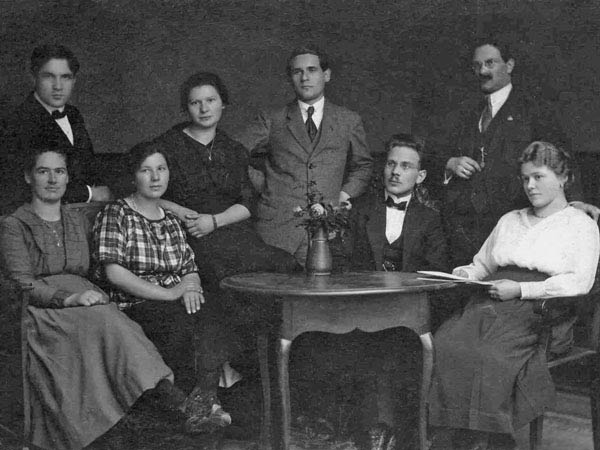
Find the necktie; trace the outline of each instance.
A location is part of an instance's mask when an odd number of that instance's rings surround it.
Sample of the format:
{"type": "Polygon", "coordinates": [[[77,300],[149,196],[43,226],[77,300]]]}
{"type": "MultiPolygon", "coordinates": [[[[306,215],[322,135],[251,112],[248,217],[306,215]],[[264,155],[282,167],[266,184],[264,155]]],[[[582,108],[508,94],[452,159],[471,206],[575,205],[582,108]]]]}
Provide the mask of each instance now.
{"type": "Polygon", "coordinates": [[[386,206],[390,208],[393,208],[398,210],[405,211],[407,206],[407,201],[398,202],[398,203],[394,202],[394,201],[391,196],[388,196],[385,202],[386,206]]]}
{"type": "Polygon", "coordinates": [[[67,116],[67,114],[66,109],[62,111],[62,112],[58,110],[54,110],[51,114],[53,119],[56,120],[60,119],[67,116]]]}
{"type": "Polygon", "coordinates": [[[306,128],[311,141],[312,142],[315,138],[317,134],[317,129],[316,125],[313,120],[312,117],[314,113],[314,108],[315,107],[311,106],[307,109],[307,115],[306,128]]]}
{"type": "Polygon", "coordinates": [[[486,98],[486,105],[484,109],[483,110],[481,117],[481,133],[484,133],[493,119],[492,112],[491,100],[489,95],[487,95],[486,98]]]}

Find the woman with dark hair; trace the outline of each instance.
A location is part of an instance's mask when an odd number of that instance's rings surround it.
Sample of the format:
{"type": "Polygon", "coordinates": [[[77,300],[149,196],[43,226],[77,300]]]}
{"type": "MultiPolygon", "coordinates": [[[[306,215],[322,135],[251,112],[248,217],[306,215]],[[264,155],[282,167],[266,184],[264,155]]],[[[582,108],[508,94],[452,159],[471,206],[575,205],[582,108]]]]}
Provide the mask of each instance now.
{"type": "MultiPolygon", "coordinates": [[[[456,268],[453,273],[474,280],[486,280],[492,282],[487,292],[474,293],[465,308],[442,325],[435,336],[435,366],[430,398],[430,423],[438,428],[432,449],[513,449],[515,445],[512,433],[543,413],[553,398],[553,385],[547,369],[544,352],[538,344],[536,324],[539,319],[532,309],[531,299],[583,295],[591,289],[594,282],[600,249],[598,225],[584,213],[568,205],[565,195],[565,186],[572,179],[569,154],[545,142],[532,142],[520,157],[522,186],[532,206],[510,212],[502,217],[470,265],[456,268]]],[[[557,354],[565,352],[572,344],[572,326],[575,318],[568,318],[554,326],[550,351],[557,354]]]]}
{"type": "Polygon", "coordinates": [[[173,211],[184,222],[191,238],[190,242],[196,254],[201,276],[208,290],[217,290],[220,279],[232,274],[255,271],[289,271],[297,268],[293,258],[284,251],[265,244],[254,230],[249,220],[253,208],[254,192],[248,176],[248,154],[242,145],[233,140],[218,128],[222,113],[229,101],[228,93],[220,78],[212,73],[202,72],[193,75],[184,82],[180,90],[181,108],[189,116],[189,121],[175,126],[155,140],[170,159],[171,182],[165,195],[162,206],[173,211]]]}
{"type": "Polygon", "coordinates": [[[199,348],[197,336],[205,336],[204,341],[215,341],[215,326],[202,310],[204,301],[203,290],[192,250],[186,241],[186,236],[176,216],[162,209],[160,201],[169,184],[169,166],[165,155],[156,144],[144,143],[134,147],[129,155],[129,169],[135,189],[134,193],[109,205],[97,216],[94,228],[94,259],[96,263],[95,276],[104,282],[112,301],[117,302],[127,315],[141,325],[145,333],[155,344],[175,374],[177,386],[187,392],[192,392],[184,406],[187,417],[185,429],[189,432],[205,432],[229,424],[232,418],[222,410],[216,396],[218,379],[209,375],[218,371],[224,362],[212,347],[199,348]],[[202,370],[196,371],[197,357],[202,370]]]}
{"type": "MultiPolygon", "coordinates": [[[[214,319],[210,325],[222,327],[227,337],[222,339],[210,339],[198,336],[198,344],[219,354],[227,353],[230,361],[234,355],[242,355],[240,347],[252,341],[259,322],[269,324],[270,310],[244,297],[220,290],[219,283],[225,277],[233,274],[260,271],[282,272],[296,270],[298,266],[293,256],[282,250],[265,244],[255,231],[250,220],[255,194],[249,179],[247,150],[219,128],[222,113],[229,101],[229,95],[220,78],[213,73],[201,72],[193,75],[184,82],[180,90],[181,107],[190,119],[173,127],[152,142],[169,161],[170,183],[160,204],[164,208],[175,213],[184,224],[188,235],[188,241],[194,251],[206,298],[203,312],[214,319]]],[[[221,369],[204,375],[215,383],[221,375],[221,369]]],[[[246,365],[248,361],[239,361],[246,365]]]]}
{"type": "MultiPolygon", "coordinates": [[[[0,252],[3,270],[30,296],[23,325],[26,331],[27,351],[26,389],[30,392],[31,416],[31,434],[25,438],[37,447],[48,449],[81,449],[105,433],[122,418],[143,392],[157,387],[164,393],[172,393],[173,374],[139,326],[118,310],[105,293],[86,278],[89,265],[87,222],[78,213],[60,206],[68,180],[66,153],[59,149],[33,151],[24,178],[31,188],[32,199],[0,222],[0,252]]],[[[167,398],[175,409],[184,397],[178,400],[172,395],[167,398]]]]}

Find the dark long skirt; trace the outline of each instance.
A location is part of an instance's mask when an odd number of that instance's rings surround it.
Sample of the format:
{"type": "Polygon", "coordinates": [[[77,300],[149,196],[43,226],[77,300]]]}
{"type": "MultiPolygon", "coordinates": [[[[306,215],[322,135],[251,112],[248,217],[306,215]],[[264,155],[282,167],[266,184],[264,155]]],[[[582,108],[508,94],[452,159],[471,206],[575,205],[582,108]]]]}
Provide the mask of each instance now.
{"type": "Polygon", "coordinates": [[[251,272],[290,272],[300,269],[292,255],[281,249],[266,244],[255,231],[250,221],[245,221],[220,228],[207,235],[200,238],[189,237],[189,242],[196,255],[196,259],[204,285],[215,290],[218,290],[218,282],[227,276],[251,272]]]}
{"type": "MultiPolygon", "coordinates": [[[[175,376],[175,385],[188,394],[198,383],[206,383],[205,378],[213,374],[221,374],[221,367],[231,353],[229,337],[227,335],[227,326],[218,319],[220,315],[207,305],[202,305],[201,310],[194,314],[188,314],[181,302],[146,301],[134,305],[124,311],[133,320],[140,324],[144,332],[157,348],[167,365],[172,369],[175,376]]],[[[206,294],[205,298],[210,298],[210,294],[206,294]]],[[[217,376],[214,381],[219,381],[217,376]]]]}
{"type": "MultiPolygon", "coordinates": [[[[554,387],[546,366],[545,352],[538,344],[536,325],[539,321],[539,316],[533,313],[532,303],[525,300],[516,300],[501,302],[490,299],[486,290],[479,290],[470,300],[462,312],[454,316],[441,326],[434,338],[435,356],[435,367],[429,402],[431,425],[502,433],[512,433],[543,413],[552,403],[554,396],[554,387]]],[[[492,279],[509,279],[517,281],[541,281],[549,276],[537,272],[504,270],[496,273],[492,279]]]]}

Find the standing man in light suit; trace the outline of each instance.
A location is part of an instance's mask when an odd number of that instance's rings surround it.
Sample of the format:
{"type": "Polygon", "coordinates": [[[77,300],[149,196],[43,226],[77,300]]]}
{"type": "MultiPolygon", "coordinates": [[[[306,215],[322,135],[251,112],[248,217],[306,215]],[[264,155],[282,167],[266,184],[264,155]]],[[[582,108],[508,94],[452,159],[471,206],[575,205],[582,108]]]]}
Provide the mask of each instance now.
{"type": "Polygon", "coordinates": [[[294,255],[300,263],[304,265],[308,244],[307,234],[293,213],[294,207],[306,205],[308,193],[316,193],[322,196],[322,202],[336,205],[364,192],[370,179],[372,163],[361,118],[358,114],[328,101],[324,96],[326,83],[330,82],[331,74],[327,56],[316,47],[307,46],[295,49],[288,58],[287,72],[296,95],[296,99],[284,107],[260,114],[255,122],[249,126],[240,140],[250,151],[253,156],[262,155],[264,163],[260,168],[264,174],[264,185],[257,207],[257,230],[266,243],[283,249],[294,255]]]}
{"type": "Polygon", "coordinates": [[[33,85],[33,90],[21,105],[3,120],[0,156],[7,175],[4,179],[2,201],[0,207],[3,213],[10,212],[27,200],[29,189],[24,183],[22,161],[27,159],[26,153],[34,149],[43,148],[50,150],[55,148],[64,149],[68,157],[69,184],[63,200],[69,203],[92,201],[105,201],[111,199],[108,187],[102,185],[96,174],[96,157],[82,116],[76,107],[69,104],[75,86],[76,76],[80,66],[79,62],[71,50],[61,45],[43,45],[34,49],[31,56],[31,74],[33,85]]]}

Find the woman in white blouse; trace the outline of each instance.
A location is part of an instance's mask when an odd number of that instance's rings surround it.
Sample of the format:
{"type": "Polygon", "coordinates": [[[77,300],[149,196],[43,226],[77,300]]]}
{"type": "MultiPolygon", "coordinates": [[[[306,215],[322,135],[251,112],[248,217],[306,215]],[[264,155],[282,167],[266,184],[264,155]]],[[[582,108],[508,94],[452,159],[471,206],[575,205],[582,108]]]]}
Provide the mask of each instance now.
{"type": "MultiPolygon", "coordinates": [[[[594,282],[600,249],[598,228],[595,222],[582,212],[568,205],[565,195],[565,187],[571,179],[570,158],[567,153],[545,142],[534,142],[525,149],[520,159],[523,188],[531,204],[529,208],[510,212],[502,217],[470,265],[456,268],[453,273],[476,280],[489,280],[493,283],[487,291],[480,291],[473,295],[462,311],[443,324],[435,336],[435,370],[430,397],[430,424],[437,427],[432,449],[515,449],[514,431],[543,413],[553,399],[553,385],[545,363],[545,354],[537,345],[538,337],[535,326],[540,318],[533,313],[531,299],[581,295],[589,292],[594,282]]],[[[572,343],[572,326],[575,318],[568,318],[553,330],[552,353],[565,352],[572,343]]]]}

